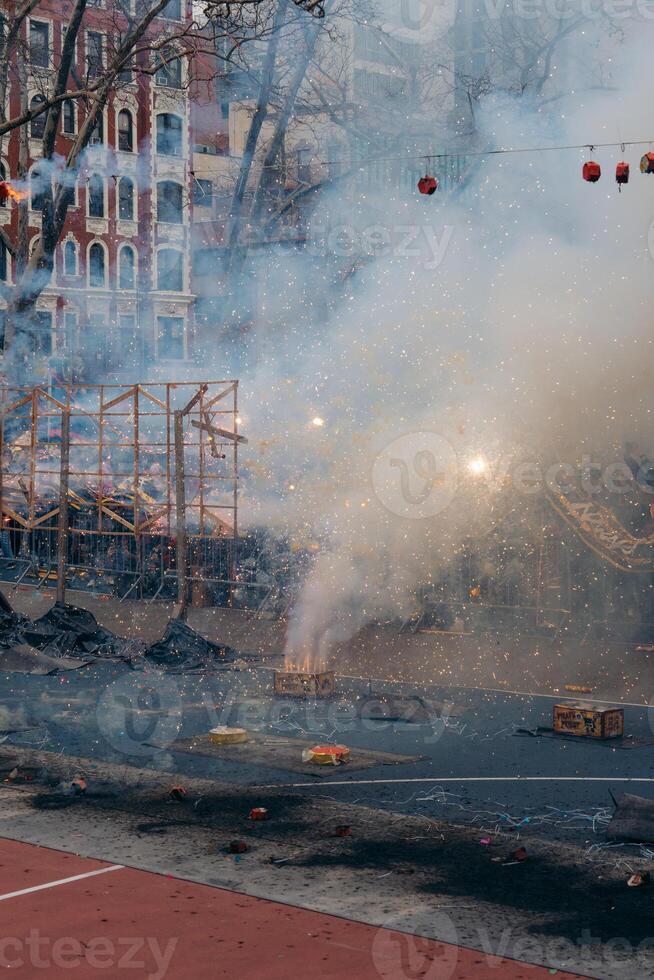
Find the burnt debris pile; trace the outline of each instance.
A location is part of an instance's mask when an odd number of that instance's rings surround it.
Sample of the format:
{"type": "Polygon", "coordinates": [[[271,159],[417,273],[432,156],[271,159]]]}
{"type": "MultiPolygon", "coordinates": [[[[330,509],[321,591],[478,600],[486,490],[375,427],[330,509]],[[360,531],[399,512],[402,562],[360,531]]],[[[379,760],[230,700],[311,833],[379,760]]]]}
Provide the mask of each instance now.
{"type": "Polygon", "coordinates": [[[150,666],[169,673],[178,673],[194,670],[209,670],[232,664],[246,658],[231,647],[212,643],[183,622],[176,620],[169,621],[162,639],[148,647],[140,640],[123,638],[100,625],[90,611],[58,602],[44,615],[35,620],[16,612],[0,591],[0,670],[33,673],[55,673],[60,670],[78,669],[101,660],[121,661],[136,669],[150,666]]]}
{"type": "Polygon", "coordinates": [[[231,664],[237,660],[249,659],[229,646],[211,643],[181,620],[169,620],[163,639],[148,648],[145,653],[145,659],[153,665],[169,673],[206,669],[222,665],[231,664]]]}

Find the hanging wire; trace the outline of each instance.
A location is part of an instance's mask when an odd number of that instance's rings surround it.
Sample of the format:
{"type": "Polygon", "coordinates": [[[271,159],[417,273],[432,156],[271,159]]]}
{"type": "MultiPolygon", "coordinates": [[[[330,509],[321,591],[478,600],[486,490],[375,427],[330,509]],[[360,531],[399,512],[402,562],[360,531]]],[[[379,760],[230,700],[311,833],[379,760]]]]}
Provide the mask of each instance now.
{"type": "MultiPolygon", "coordinates": [[[[426,161],[428,165],[430,161],[458,156],[479,158],[498,155],[509,155],[529,153],[560,152],[589,149],[591,150],[620,147],[624,148],[631,146],[652,145],[654,140],[650,139],[621,142],[609,142],[597,144],[590,143],[570,145],[554,145],[535,147],[515,147],[492,149],[480,151],[468,151],[464,149],[453,149],[446,152],[415,155],[393,156],[372,156],[356,162],[362,167],[369,163],[384,162],[403,162],[426,161]]],[[[328,165],[342,161],[322,160],[321,165],[328,165]]]]}

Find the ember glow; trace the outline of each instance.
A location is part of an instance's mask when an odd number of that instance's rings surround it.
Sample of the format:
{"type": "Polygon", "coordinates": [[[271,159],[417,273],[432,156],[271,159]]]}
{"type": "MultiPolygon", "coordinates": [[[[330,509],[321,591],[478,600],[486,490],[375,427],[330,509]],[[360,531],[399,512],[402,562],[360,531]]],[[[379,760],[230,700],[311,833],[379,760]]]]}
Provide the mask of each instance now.
{"type": "Polygon", "coordinates": [[[16,190],[9,181],[2,181],[0,184],[0,200],[10,198],[16,202],[20,202],[24,200],[28,197],[28,192],[16,190]]]}
{"type": "Polygon", "coordinates": [[[488,471],[489,467],[487,462],[483,456],[475,456],[468,462],[468,470],[473,476],[478,477],[485,475],[488,471]]]}

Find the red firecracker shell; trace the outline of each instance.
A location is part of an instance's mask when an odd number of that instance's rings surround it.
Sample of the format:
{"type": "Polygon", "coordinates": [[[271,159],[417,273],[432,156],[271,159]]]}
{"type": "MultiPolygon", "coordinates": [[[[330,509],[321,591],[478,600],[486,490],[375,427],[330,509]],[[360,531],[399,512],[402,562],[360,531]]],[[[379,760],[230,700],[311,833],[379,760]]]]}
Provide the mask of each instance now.
{"type": "Polygon", "coordinates": [[[616,171],[616,180],[619,185],[628,184],[630,177],[630,164],[623,161],[617,164],[616,171]]]}
{"type": "Polygon", "coordinates": [[[641,172],[645,174],[654,174],[654,152],[648,152],[642,157],[640,165],[641,172]]]}
{"type": "Polygon", "coordinates": [[[601,167],[596,161],[589,161],[584,164],[582,175],[583,173],[583,179],[588,182],[594,183],[600,180],[601,176],[601,167]]]}
{"type": "Polygon", "coordinates": [[[261,807],[257,807],[250,810],[249,820],[257,821],[268,820],[268,809],[261,807]]]}
{"type": "Polygon", "coordinates": [[[426,175],[420,179],[418,183],[418,189],[421,194],[430,196],[434,194],[438,188],[438,182],[437,178],[431,175],[426,175]]]}

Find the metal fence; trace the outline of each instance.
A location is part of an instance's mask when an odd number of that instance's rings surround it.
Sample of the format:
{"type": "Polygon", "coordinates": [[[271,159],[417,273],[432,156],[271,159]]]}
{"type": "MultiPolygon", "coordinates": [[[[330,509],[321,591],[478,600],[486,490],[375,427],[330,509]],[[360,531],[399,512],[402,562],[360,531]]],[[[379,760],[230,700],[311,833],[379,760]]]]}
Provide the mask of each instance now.
{"type": "Polygon", "coordinates": [[[238,431],[238,381],[168,382],[129,385],[63,385],[28,388],[0,386],[0,511],[3,523],[0,538],[0,579],[42,587],[55,584],[61,598],[67,586],[142,598],[187,598],[204,591],[205,601],[231,602],[238,570],[238,449],[245,439],[238,431]]]}

